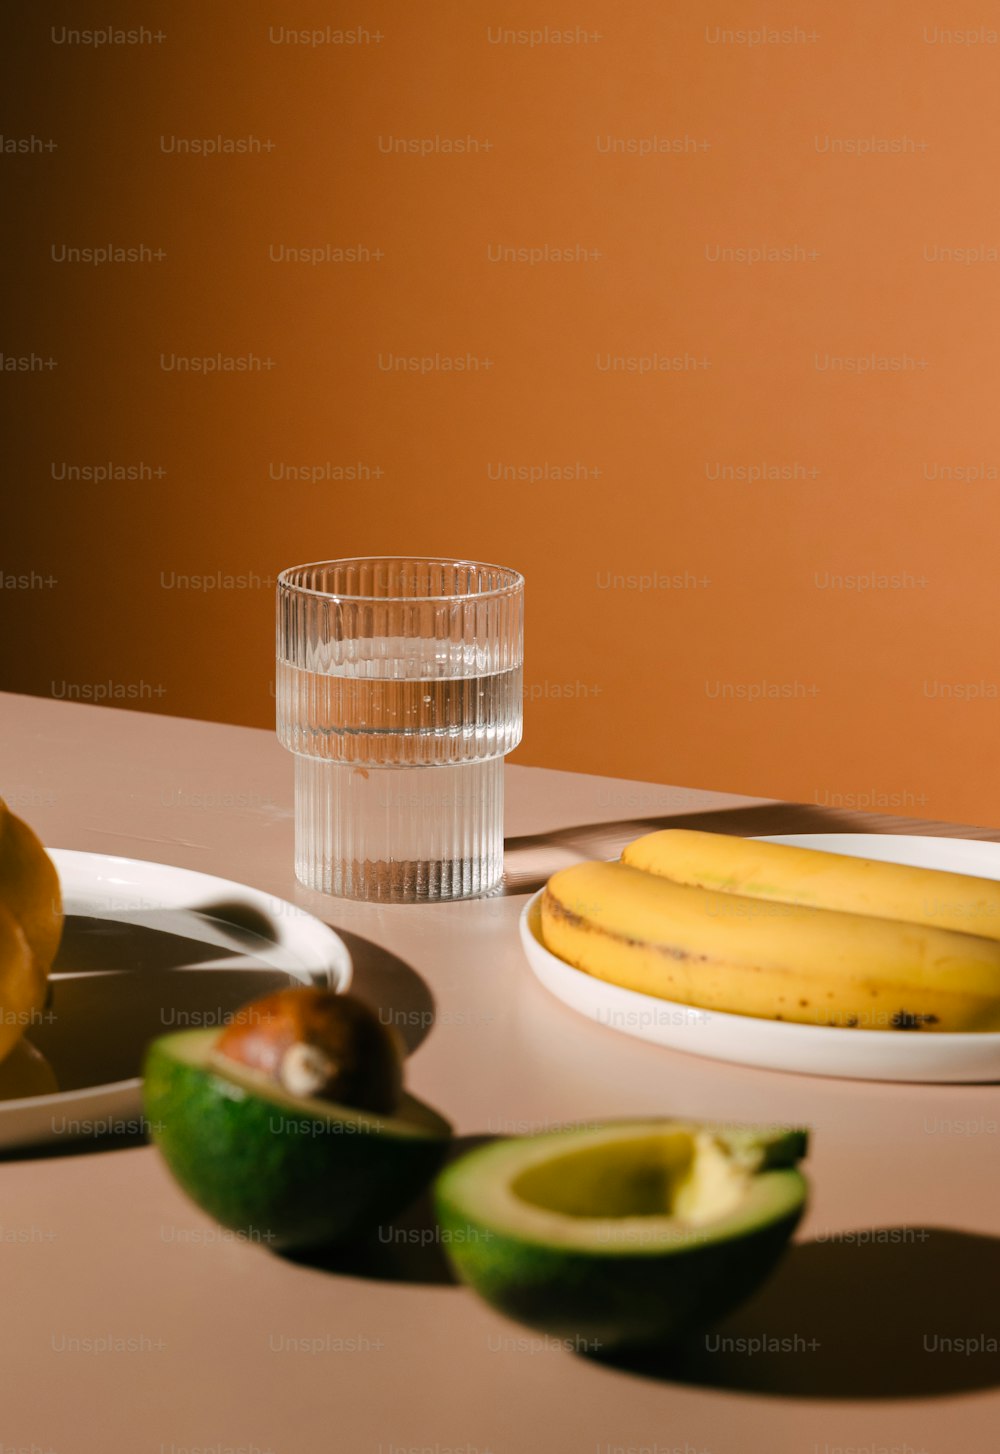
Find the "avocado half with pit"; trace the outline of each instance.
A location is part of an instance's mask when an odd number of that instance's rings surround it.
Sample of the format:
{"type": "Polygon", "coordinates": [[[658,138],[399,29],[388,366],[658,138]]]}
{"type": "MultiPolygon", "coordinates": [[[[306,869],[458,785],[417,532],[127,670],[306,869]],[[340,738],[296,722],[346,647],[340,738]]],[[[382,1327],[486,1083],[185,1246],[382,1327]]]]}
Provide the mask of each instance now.
{"type": "Polygon", "coordinates": [[[393,1116],[350,1108],[310,1096],[293,1096],[276,1083],[234,1064],[221,1069],[213,1050],[219,1034],[215,1029],[196,1029],[159,1037],[148,1049],[144,1070],[144,1105],[151,1135],[176,1180],[191,1199],[221,1224],[278,1250],[346,1242],[391,1219],[424,1188],[441,1166],[450,1143],[451,1126],[429,1108],[405,1094],[393,1116]]]}
{"type": "Polygon", "coordinates": [[[808,1186],[796,1163],[806,1153],[807,1133],[661,1120],[638,1120],[495,1142],[471,1152],[447,1167],[435,1185],[443,1245],[460,1277],[501,1313],[589,1352],[673,1342],[723,1316],[757,1289],[779,1259],[804,1211],[808,1186]]]}

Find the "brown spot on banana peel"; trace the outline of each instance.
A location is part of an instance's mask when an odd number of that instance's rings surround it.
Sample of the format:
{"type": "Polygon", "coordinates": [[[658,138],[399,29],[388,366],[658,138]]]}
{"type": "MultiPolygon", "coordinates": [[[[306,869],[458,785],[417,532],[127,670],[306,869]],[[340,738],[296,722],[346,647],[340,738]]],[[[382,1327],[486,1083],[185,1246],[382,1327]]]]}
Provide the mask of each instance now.
{"type": "Polygon", "coordinates": [[[892,1029],[903,1030],[920,1030],[925,1025],[937,1024],[939,1020],[938,1016],[931,1014],[921,1014],[900,1010],[893,1014],[890,1024],[892,1029]]]}

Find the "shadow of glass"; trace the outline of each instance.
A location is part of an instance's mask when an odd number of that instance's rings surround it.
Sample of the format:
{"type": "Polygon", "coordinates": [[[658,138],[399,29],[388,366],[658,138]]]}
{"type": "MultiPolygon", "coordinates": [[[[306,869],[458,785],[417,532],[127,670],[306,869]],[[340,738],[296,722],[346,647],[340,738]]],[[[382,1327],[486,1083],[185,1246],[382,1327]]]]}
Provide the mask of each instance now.
{"type": "Polygon", "coordinates": [[[219,900],[199,906],[198,912],[199,916],[222,923],[232,939],[249,947],[262,941],[272,941],[278,938],[278,923],[256,906],[235,900],[219,900]]]}
{"type": "MultiPolygon", "coordinates": [[[[367,1280],[442,1286],[458,1285],[459,1281],[445,1253],[442,1232],[436,1221],[432,1189],[428,1188],[390,1223],[377,1228],[368,1237],[338,1247],[320,1248],[281,1254],[289,1260],[330,1274],[367,1280]]],[[[447,1159],[449,1163],[467,1152],[496,1138],[486,1134],[454,1138],[447,1159]]]]}
{"type": "Polygon", "coordinates": [[[768,1283],[749,1304],[678,1350],[621,1355],[599,1360],[622,1371],[670,1382],[764,1395],[822,1399],[894,1399],[940,1397],[1000,1386],[996,1315],[1000,1294],[1000,1239],[942,1228],[897,1227],[852,1234],[874,1240],[812,1242],[793,1246],[768,1283]],[[986,1336],[982,1351],[976,1342],[986,1336]]]}
{"type": "Polygon", "coordinates": [[[66,916],[61,943],[51,970],[54,976],[82,974],[131,973],[196,967],[200,964],[238,957],[242,950],[187,935],[166,927],[157,928],[144,921],[154,916],[148,911],[133,919],[124,913],[113,919],[70,914],[66,916]]]}
{"type": "Polygon", "coordinates": [[[812,832],[854,832],[873,831],[870,821],[858,822],[857,815],[807,804],[775,803],[741,807],[622,819],[579,825],[539,834],[515,836],[505,840],[505,873],[502,891],[504,895],[531,894],[543,887],[554,870],[567,864],[567,855],[583,859],[616,859],[628,842],[645,834],[667,828],[676,827],[733,834],[745,837],[812,832]],[[528,860],[519,867],[518,854],[528,860]]]}

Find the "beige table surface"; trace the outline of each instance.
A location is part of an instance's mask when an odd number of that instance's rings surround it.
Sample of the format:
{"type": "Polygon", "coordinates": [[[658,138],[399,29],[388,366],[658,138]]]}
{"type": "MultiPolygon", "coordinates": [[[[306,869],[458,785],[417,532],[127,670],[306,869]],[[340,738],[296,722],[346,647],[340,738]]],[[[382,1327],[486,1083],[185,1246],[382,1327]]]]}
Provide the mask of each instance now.
{"type": "Polygon", "coordinates": [[[0,1163],[0,1448],[66,1454],[178,1454],[191,1449],[250,1453],[507,1454],[786,1454],[996,1454],[1000,1440],[1000,1087],[920,1087],[789,1076],[712,1062],[641,1043],[578,1017],[535,982],[517,945],[516,922],[528,888],[572,857],[610,855],[649,824],[679,821],[750,833],[819,829],[936,832],[1000,839],[999,833],[777,805],[734,796],[517,767],[508,769],[508,895],[484,901],[427,907],[374,907],[321,898],[298,886],[292,872],[291,762],[268,732],[74,704],[0,695],[0,791],[51,845],[152,859],[222,875],[297,901],[351,936],[360,993],[425,1025],[432,1001],[437,1019],[408,1062],[411,1089],[450,1117],[459,1134],[523,1132],[553,1123],[659,1112],[732,1120],[808,1123],[813,1129],[811,1208],[788,1259],[765,1291],[717,1332],[734,1341],[694,1351],[683,1368],[614,1368],[542,1346],[446,1279],[434,1247],[379,1247],[365,1268],[299,1264],[214,1233],[213,1225],[174,1188],[154,1150],[144,1145],[18,1158],[0,1163]],[[66,1339],[136,1339],[136,1352],[67,1352],[66,1339]],[[750,1352],[754,1338],[780,1351],[750,1352]]]}

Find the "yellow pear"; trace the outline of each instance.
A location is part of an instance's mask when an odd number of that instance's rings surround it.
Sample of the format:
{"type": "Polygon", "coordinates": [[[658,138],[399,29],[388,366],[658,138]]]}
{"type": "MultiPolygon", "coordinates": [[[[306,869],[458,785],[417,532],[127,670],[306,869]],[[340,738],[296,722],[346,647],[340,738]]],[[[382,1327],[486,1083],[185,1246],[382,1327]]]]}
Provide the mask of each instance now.
{"type": "Polygon", "coordinates": [[[58,949],[63,925],[63,912],[58,875],[42,844],[28,825],[9,810],[0,798],[0,904],[20,923],[32,951],[47,973],[58,949]]]}
{"type": "Polygon", "coordinates": [[[58,1093],[58,1084],[51,1064],[41,1052],[26,1039],[22,1037],[13,1047],[0,1064],[0,1100],[11,1100],[58,1093]]]}
{"type": "Polygon", "coordinates": [[[42,1010],[46,999],[47,968],[32,951],[24,930],[12,914],[0,904],[0,1062],[12,1050],[36,1015],[42,1010]]]}

